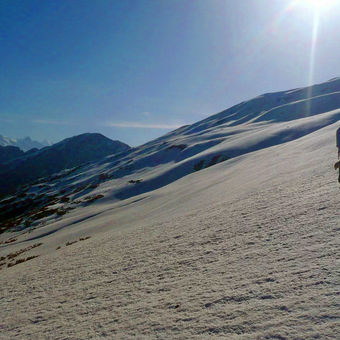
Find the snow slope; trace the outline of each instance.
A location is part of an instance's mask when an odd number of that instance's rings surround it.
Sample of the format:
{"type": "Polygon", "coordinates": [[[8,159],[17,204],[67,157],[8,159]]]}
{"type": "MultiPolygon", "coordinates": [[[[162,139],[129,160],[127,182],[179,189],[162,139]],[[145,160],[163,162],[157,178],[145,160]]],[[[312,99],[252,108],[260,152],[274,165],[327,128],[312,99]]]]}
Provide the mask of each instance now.
{"type": "Polygon", "coordinates": [[[45,184],[43,188],[31,187],[27,193],[42,190],[47,195],[78,186],[83,190],[68,194],[70,202],[54,204],[76,207],[60,217],[50,216],[42,223],[38,220],[35,229],[2,234],[0,239],[17,238],[14,242],[0,245],[1,257],[41,242],[40,246],[28,250],[16,257],[41,256],[0,271],[0,283],[2,290],[0,319],[4,339],[37,337],[58,339],[119,338],[203,339],[210,338],[249,339],[334,339],[339,337],[339,273],[337,263],[339,251],[338,235],[340,222],[337,176],[332,167],[336,157],[335,132],[339,124],[339,78],[315,87],[313,94],[327,96],[332,103],[321,107],[309,117],[304,110],[297,119],[294,109],[272,115],[274,98],[292,98],[289,108],[299,105],[305,89],[262,96],[219,114],[191,126],[184,127],[119,157],[109,157],[45,184]],[[104,196],[91,204],[81,200],[87,196],[100,194],[104,196]],[[249,107],[249,120],[234,124],[248,114],[242,105],[249,107]],[[263,103],[255,104],[267,96],[269,104],[263,103]]]}

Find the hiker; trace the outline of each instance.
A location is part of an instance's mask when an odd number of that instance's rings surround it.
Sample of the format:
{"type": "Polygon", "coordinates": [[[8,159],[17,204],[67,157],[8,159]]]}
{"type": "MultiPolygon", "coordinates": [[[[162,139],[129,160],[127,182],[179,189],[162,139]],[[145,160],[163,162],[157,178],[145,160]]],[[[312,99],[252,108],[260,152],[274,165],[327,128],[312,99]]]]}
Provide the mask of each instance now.
{"type": "Polygon", "coordinates": [[[338,128],[336,134],[336,145],[338,149],[338,160],[335,164],[334,166],[335,170],[339,169],[339,174],[338,181],[340,184],[340,128],[338,128]]]}
{"type": "Polygon", "coordinates": [[[337,130],[336,135],[336,145],[338,149],[338,159],[340,159],[340,126],[337,130]]]}

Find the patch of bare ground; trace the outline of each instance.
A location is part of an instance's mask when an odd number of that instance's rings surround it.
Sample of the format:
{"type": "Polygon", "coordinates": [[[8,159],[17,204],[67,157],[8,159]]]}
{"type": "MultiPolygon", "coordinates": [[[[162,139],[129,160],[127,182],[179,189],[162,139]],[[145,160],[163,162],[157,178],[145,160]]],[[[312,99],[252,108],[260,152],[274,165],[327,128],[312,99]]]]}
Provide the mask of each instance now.
{"type": "Polygon", "coordinates": [[[37,243],[30,246],[29,246],[25,248],[19,250],[15,252],[11,253],[8,256],[7,254],[7,259],[9,259],[9,260],[14,258],[24,253],[25,252],[26,252],[42,245],[42,243],[37,243]]]}
{"type": "Polygon", "coordinates": [[[104,197],[104,195],[100,194],[96,194],[98,195],[90,195],[85,197],[84,200],[87,203],[91,203],[95,201],[104,197]]]}
{"type": "MultiPolygon", "coordinates": [[[[44,243],[37,243],[32,245],[21,249],[17,251],[11,253],[6,256],[2,256],[0,259],[0,261],[4,261],[1,263],[0,264],[0,269],[4,267],[6,265],[6,261],[11,261],[13,260],[24,253],[29,251],[42,245],[44,243]]],[[[8,268],[20,263],[27,261],[36,257],[37,257],[35,254],[34,256],[30,256],[26,258],[20,259],[18,259],[13,262],[8,262],[7,265],[8,268]]]]}
{"type": "Polygon", "coordinates": [[[2,243],[7,244],[15,242],[17,239],[15,238],[11,238],[7,240],[2,243]]]}
{"type": "Polygon", "coordinates": [[[54,208],[56,207],[51,207],[57,203],[67,203],[70,199],[64,196],[59,199],[57,195],[46,195],[40,194],[34,196],[22,199],[22,195],[17,195],[13,201],[13,198],[1,201],[0,204],[0,234],[6,232],[32,228],[33,223],[42,225],[42,222],[38,222],[40,220],[53,215],[60,217],[64,215],[74,208],[69,206],[54,208]]]}
{"type": "Polygon", "coordinates": [[[82,237],[78,240],[81,241],[87,240],[91,238],[91,236],[85,236],[87,237],[82,237]]]}
{"type": "Polygon", "coordinates": [[[7,264],[8,269],[9,268],[21,263],[28,261],[35,258],[39,256],[40,255],[32,255],[34,256],[30,256],[26,258],[18,259],[14,262],[11,262],[7,264]]]}
{"type": "MultiPolygon", "coordinates": [[[[82,237],[78,239],[80,240],[75,240],[66,242],[65,246],[69,246],[74,244],[78,242],[79,241],[83,241],[87,240],[91,238],[91,236],[85,236],[87,237],[82,237]]],[[[61,249],[61,246],[59,246],[55,249],[57,250],[61,249]]]]}
{"type": "Polygon", "coordinates": [[[73,240],[75,241],[70,241],[66,242],[66,246],[69,246],[73,244],[78,242],[78,240],[73,240]]]}

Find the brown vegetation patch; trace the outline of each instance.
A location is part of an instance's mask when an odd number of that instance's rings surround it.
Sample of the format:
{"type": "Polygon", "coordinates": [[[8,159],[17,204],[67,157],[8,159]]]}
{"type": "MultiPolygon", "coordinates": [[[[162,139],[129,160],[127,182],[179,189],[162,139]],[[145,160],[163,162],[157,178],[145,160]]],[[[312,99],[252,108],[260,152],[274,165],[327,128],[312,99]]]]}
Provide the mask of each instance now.
{"type": "Polygon", "coordinates": [[[34,256],[30,256],[26,258],[21,259],[17,259],[15,262],[9,263],[7,265],[8,268],[16,265],[30,260],[35,258],[39,256],[40,255],[32,255],[34,256]]]}
{"type": "Polygon", "coordinates": [[[67,209],[61,208],[59,210],[58,208],[56,212],[57,216],[62,216],[66,214],[67,213],[67,209]]]}
{"type": "Polygon", "coordinates": [[[7,244],[15,242],[17,239],[15,238],[10,238],[10,239],[5,241],[4,243],[7,244]]]}
{"type": "Polygon", "coordinates": [[[24,223],[24,227],[27,228],[31,226],[32,221],[34,221],[50,215],[56,212],[56,210],[46,208],[50,205],[57,203],[58,199],[56,195],[42,195],[42,194],[35,197],[28,197],[24,199],[18,200],[5,200],[6,204],[0,204],[0,233],[10,230],[14,229],[19,226],[20,226],[24,218],[27,220],[24,223]]]}
{"type": "Polygon", "coordinates": [[[73,241],[68,241],[66,244],[66,246],[72,245],[73,244],[79,241],[77,240],[73,241]]]}
{"type": "Polygon", "coordinates": [[[98,195],[91,195],[87,196],[84,198],[86,202],[91,203],[95,201],[104,197],[104,195],[100,194],[96,194],[98,195]]]}
{"type": "Polygon", "coordinates": [[[70,197],[66,196],[62,196],[64,197],[61,197],[60,202],[65,203],[69,202],[70,201],[70,197]]]}
{"type": "Polygon", "coordinates": [[[38,220],[52,215],[56,213],[58,209],[48,209],[48,207],[45,207],[43,208],[35,214],[30,217],[34,220],[38,220]]]}
{"type": "Polygon", "coordinates": [[[206,166],[208,167],[212,166],[220,162],[221,155],[215,155],[210,161],[208,165],[206,166]]]}
{"type": "Polygon", "coordinates": [[[31,246],[21,249],[15,252],[11,253],[8,256],[7,254],[7,259],[10,260],[24,253],[25,252],[26,252],[35,248],[43,244],[44,243],[36,243],[31,246]]]}
{"type": "Polygon", "coordinates": [[[209,163],[208,162],[205,166],[205,160],[202,160],[195,164],[194,166],[194,170],[197,171],[204,169],[202,168],[207,168],[214,165],[222,162],[228,160],[228,157],[221,155],[216,155],[214,156],[213,156],[209,163]]]}
{"type": "Polygon", "coordinates": [[[110,179],[111,179],[111,175],[110,175],[107,173],[103,173],[99,175],[99,179],[100,181],[104,181],[110,179]]]}
{"type": "Polygon", "coordinates": [[[87,237],[80,238],[79,241],[83,241],[88,239],[92,237],[90,236],[85,236],[87,237]]]}
{"type": "Polygon", "coordinates": [[[194,170],[197,171],[201,170],[204,166],[204,162],[206,161],[202,160],[198,162],[199,163],[194,164],[194,170]]]}
{"type": "MultiPolygon", "coordinates": [[[[10,230],[17,226],[18,225],[22,222],[22,218],[18,219],[16,219],[8,220],[4,222],[0,225],[0,234],[6,232],[4,231],[10,230]]],[[[6,243],[4,242],[0,242],[1,243],[6,243]]]]}
{"type": "MultiPolygon", "coordinates": [[[[85,236],[87,237],[83,237],[79,238],[79,240],[69,241],[64,245],[69,246],[78,242],[79,241],[83,241],[88,239],[92,237],[90,236],[85,236]]],[[[61,246],[59,246],[55,249],[57,250],[61,249],[61,246]]]]}
{"type": "Polygon", "coordinates": [[[72,194],[73,193],[74,194],[84,190],[86,189],[86,185],[81,185],[77,187],[73,190],[72,194]]]}
{"type": "Polygon", "coordinates": [[[142,179],[139,179],[135,180],[129,180],[129,183],[133,184],[137,184],[142,182],[144,180],[142,179]]]}

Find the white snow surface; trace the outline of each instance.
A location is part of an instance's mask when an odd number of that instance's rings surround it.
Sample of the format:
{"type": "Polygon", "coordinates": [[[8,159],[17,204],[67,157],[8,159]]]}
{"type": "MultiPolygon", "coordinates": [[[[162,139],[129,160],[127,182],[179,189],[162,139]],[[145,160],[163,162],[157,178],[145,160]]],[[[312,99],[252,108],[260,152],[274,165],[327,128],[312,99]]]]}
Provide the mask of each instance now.
{"type": "Polygon", "coordinates": [[[24,257],[35,255],[41,256],[11,267],[0,267],[0,322],[1,338],[99,339],[104,338],[131,339],[335,339],[340,337],[339,314],[339,235],[340,228],[339,197],[340,193],[333,164],[337,158],[335,131],[339,127],[340,109],[340,77],[310,88],[263,95],[222,112],[190,126],[186,126],[131,151],[90,164],[68,175],[45,183],[43,190],[34,186],[29,190],[47,194],[67,192],[72,202],[57,204],[66,206],[91,194],[105,196],[92,204],[81,204],[62,217],[50,217],[28,232],[24,230],[0,235],[2,242],[14,237],[16,242],[0,245],[0,258],[39,242],[43,245],[26,252],[24,257]],[[98,177],[104,174],[106,179],[98,183],[98,177]],[[94,183],[100,184],[92,189],[86,185],[94,183]],[[84,189],[75,193],[77,185],[84,189]],[[86,235],[92,238],[80,242],[86,235]]]}

